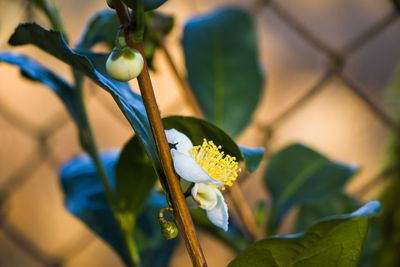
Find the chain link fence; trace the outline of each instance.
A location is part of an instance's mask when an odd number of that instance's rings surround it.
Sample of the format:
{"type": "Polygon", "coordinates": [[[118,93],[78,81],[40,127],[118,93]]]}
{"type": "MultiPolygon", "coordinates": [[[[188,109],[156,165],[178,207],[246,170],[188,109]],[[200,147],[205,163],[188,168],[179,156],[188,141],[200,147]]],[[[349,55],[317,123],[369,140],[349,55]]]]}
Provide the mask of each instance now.
{"type": "MultiPolygon", "coordinates": [[[[12,153],[16,158],[9,168],[0,165],[0,171],[6,169],[11,171],[2,172],[0,182],[0,266],[87,266],[115,266],[121,264],[105,246],[79,222],[68,215],[62,214],[62,219],[68,216],[67,223],[56,226],[46,231],[33,228],[38,224],[35,220],[44,217],[52,212],[47,210],[43,213],[30,214],[29,208],[23,208],[26,204],[39,207],[35,210],[46,209],[47,203],[55,201],[58,206],[57,214],[66,212],[62,205],[62,196],[57,184],[57,170],[64,160],[72,156],[71,152],[63,154],[64,147],[53,149],[54,144],[65,137],[68,147],[75,137],[73,127],[66,113],[60,109],[50,115],[40,127],[15,112],[16,106],[10,105],[9,100],[2,98],[0,93],[0,140],[2,147],[14,147],[14,144],[6,144],[8,139],[3,136],[7,132],[15,138],[13,142],[29,139],[30,147],[29,152],[19,154],[17,150],[12,153]],[[55,242],[46,242],[53,239],[62,240],[55,242]],[[88,254],[88,259],[83,259],[83,254],[88,254]],[[14,212],[16,204],[20,211],[14,212]],[[102,262],[107,257],[113,259],[102,262]],[[50,186],[42,185],[48,182],[50,186]],[[31,228],[25,227],[33,224],[31,228]]],[[[315,13],[293,12],[296,7],[290,7],[291,1],[254,1],[248,9],[255,15],[259,32],[270,30],[264,27],[268,22],[268,18],[272,17],[292,34],[316,53],[323,56],[324,68],[318,72],[320,77],[311,85],[298,84],[299,89],[290,100],[283,103],[274,114],[265,119],[263,106],[256,113],[250,126],[250,130],[245,132],[250,138],[256,136],[256,140],[267,148],[267,156],[270,152],[269,146],[277,135],[281,133],[284,122],[296,115],[300,110],[308,105],[324,91],[338,83],[362,103],[363,111],[367,112],[379,122],[378,128],[387,133],[398,133],[399,127],[395,120],[383,110],[379,95],[383,90],[382,83],[365,86],[346,72],[347,64],[355,57],[360,57],[359,52],[373,42],[379,42],[385,32],[392,31],[398,34],[397,38],[387,38],[382,43],[393,42],[394,47],[400,43],[399,12],[390,6],[390,1],[381,4],[384,15],[377,19],[366,20],[351,37],[337,49],[325,41],[327,38],[320,36],[310,29],[309,22],[304,23],[304,17],[315,13]]],[[[108,121],[115,120],[111,128],[115,127],[124,128],[118,136],[122,140],[126,140],[130,133],[128,126],[106,95],[97,91],[94,85],[88,82],[90,92],[87,96],[89,109],[100,107],[109,114],[96,113],[98,118],[94,128],[95,132],[107,131],[107,126],[100,124],[104,116],[109,116],[108,121]]],[[[385,169],[369,179],[353,193],[361,198],[390,174],[391,169],[385,169]]],[[[176,113],[176,106],[183,108],[178,95],[171,103],[160,105],[164,114],[176,113]]],[[[186,4],[194,12],[201,10],[200,1],[186,4]]],[[[244,185],[256,176],[260,176],[261,171],[240,181],[244,185]]],[[[393,62],[400,60],[400,51],[393,51],[393,62]]],[[[6,149],[2,149],[2,161],[8,157],[6,149]]],[[[374,53],[362,53],[361,57],[374,57],[374,53]]],[[[34,14],[28,7],[26,14],[30,19],[34,14]]],[[[364,3],[350,0],[356,6],[361,7],[364,3]]],[[[57,224],[61,220],[50,220],[50,223],[57,224]]],[[[267,48],[260,46],[261,54],[267,48]]],[[[103,140],[114,135],[106,134],[103,140]]],[[[298,1],[310,5],[310,1],[298,1]]],[[[385,49],[385,45],[377,46],[378,48],[385,49]]],[[[268,85],[268,90],[277,90],[268,85]]],[[[269,70],[273,80],[273,70],[269,70]]],[[[247,185],[245,192],[251,191],[247,185]]],[[[12,90],[3,87],[2,91],[12,90]]],[[[108,146],[100,142],[100,146],[108,146]]],[[[393,64],[387,68],[393,69],[393,64]]],[[[74,142],[73,147],[79,147],[74,142]]],[[[23,147],[25,141],[21,141],[23,147]]]]}

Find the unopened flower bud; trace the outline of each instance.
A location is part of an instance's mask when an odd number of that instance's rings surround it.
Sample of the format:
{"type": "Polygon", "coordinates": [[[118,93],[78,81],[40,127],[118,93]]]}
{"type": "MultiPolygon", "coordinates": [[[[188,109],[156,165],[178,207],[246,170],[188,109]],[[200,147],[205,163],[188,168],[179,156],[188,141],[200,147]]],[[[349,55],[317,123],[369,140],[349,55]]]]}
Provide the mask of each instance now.
{"type": "Polygon", "coordinates": [[[164,238],[168,240],[176,238],[178,234],[178,230],[176,224],[173,222],[168,222],[168,221],[164,223],[160,223],[162,235],[164,236],[164,238]]]}
{"type": "Polygon", "coordinates": [[[144,61],[142,56],[139,51],[135,49],[128,46],[121,47],[116,45],[111,53],[108,58],[106,64],[106,70],[110,77],[116,80],[121,81],[128,81],[139,76],[143,68],[144,61]]]}
{"type": "Polygon", "coordinates": [[[165,219],[164,216],[164,212],[166,211],[173,212],[173,209],[169,207],[164,207],[166,208],[162,208],[159,213],[159,223],[161,227],[161,232],[165,239],[167,239],[167,240],[176,238],[178,234],[178,230],[176,225],[174,222],[170,222],[165,219]]]}

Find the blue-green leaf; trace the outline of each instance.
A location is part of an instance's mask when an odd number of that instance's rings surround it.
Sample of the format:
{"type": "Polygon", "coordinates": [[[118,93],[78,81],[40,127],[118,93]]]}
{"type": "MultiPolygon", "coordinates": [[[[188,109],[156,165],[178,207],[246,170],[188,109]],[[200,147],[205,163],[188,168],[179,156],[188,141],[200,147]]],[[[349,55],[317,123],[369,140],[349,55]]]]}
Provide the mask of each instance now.
{"type": "Polygon", "coordinates": [[[115,11],[107,9],[101,10],[94,15],[93,16],[88,23],[80,39],[76,45],[78,49],[84,49],[89,50],[98,43],[103,42],[107,44],[109,48],[113,48],[117,32],[120,25],[118,18],[115,11]]]}
{"type": "Polygon", "coordinates": [[[345,183],[358,171],[357,167],[334,162],[321,154],[309,148],[299,144],[295,144],[287,147],[273,155],[270,159],[264,179],[266,185],[272,196],[272,208],[268,223],[269,233],[273,233],[281,220],[294,205],[305,203],[312,201],[316,201],[335,193],[342,192],[345,183]]]}
{"type": "Polygon", "coordinates": [[[140,96],[132,91],[127,83],[118,82],[110,78],[105,72],[105,56],[82,53],[81,54],[70,49],[62,37],[58,32],[46,30],[38,25],[33,23],[20,24],[11,37],[9,43],[15,46],[19,45],[32,44],[70,65],[74,70],[78,71],[87,76],[97,84],[111,94],[121,110],[145,146],[149,155],[156,165],[159,161],[155,144],[142,100],[140,96]],[[89,60],[88,56],[92,57],[89,60]]]}
{"type": "Polygon", "coordinates": [[[34,81],[40,82],[52,90],[61,99],[71,116],[74,120],[79,128],[83,126],[82,117],[82,112],[77,102],[76,92],[65,80],[48,69],[42,66],[32,59],[25,56],[9,52],[0,53],[0,61],[15,65],[15,66],[19,67],[24,76],[34,81]]]}
{"type": "MultiPolygon", "coordinates": [[[[81,155],[65,163],[60,172],[62,188],[65,195],[65,203],[68,210],[82,221],[115,249],[123,259],[125,263],[129,265],[129,258],[122,238],[115,219],[106,199],[103,188],[96,174],[96,170],[94,165],[90,158],[86,155],[81,155]]],[[[141,257],[141,262],[143,266],[166,266],[177,244],[177,240],[166,241],[161,234],[158,222],[158,211],[163,207],[167,206],[166,200],[161,194],[154,192],[144,204],[136,220],[136,225],[134,234],[136,243],[141,257]]],[[[119,153],[114,150],[101,153],[101,160],[106,170],[111,185],[114,191],[116,184],[114,175],[115,167],[119,158],[119,153]]],[[[136,187],[132,188],[132,195],[141,190],[143,183],[138,182],[136,187]]],[[[137,181],[148,178],[139,175],[134,178],[137,181]]],[[[146,184],[144,190],[149,192],[149,188],[146,184]]],[[[134,209],[138,209],[138,205],[134,205],[134,209]]],[[[143,197],[139,197],[143,201],[143,197]]]]}
{"type": "MultiPolygon", "coordinates": [[[[109,244],[119,253],[126,263],[129,263],[129,257],[122,237],[119,233],[119,229],[113,214],[109,206],[102,186],[96,173],[96,169],[92,161],[88,155],[79,155],[63,165],[60,172],[61,182],[65,197],[65,203],[67,210],[77,217],[95,232],[109,244]]],[[[106,151],[101,154],[101,161],[105,167],[111,186],[115,189],[114,169],[118,159],[119,151],[111,150],[113,151],[106,151]]]]}
{"type": "Polygon", "coordinates": [[[350,214],[329,217],[322,220],[309,228],[306,232],[287,236],[277,236],[264,239],[256,242],[248,248],[228,265],[229,267],[244,266],[260,267],[271,266],[275,266],[284,267],[288,266],[305,267],[321,267],[319,266],[333,267],[340,266],[353,267],[357,266],[365,238],[368,230],[369,218],[378,213],[380,209],[380,205],[378,201],[370,201],[358,210],[350,214]]]}
{"type": "Polygon", "coordinates": [[[250,147],[239,146],[240,149],[244,157],[248,171],[251,172],[255,171],[259,166],[263,158],[264,152],[265,151],[263,147],[250,148],[250,147]]]}
{"type": "Polygon", "coordinates": [[[305,230],[318,220],[322,218],[339,214],[343,214],[348,213],[355,209],[359,207],[357,201],[344,193],[340,192],[340,193],[333,194],[327,197],[314,202],[312,202],[300,205],[300,208],[297,216],[296,229],[297,232],[303,231],[305,230]]]}
{"type": "Polygon", "coordinates": [[[153,187],[157,179],[157,174],[150,160],[143,149],[139,139],[135,135],[124,147],[122,151],[115,171],[116,177],[116,196],[119,210],[122,212],[132,213],[135,217],[137,215],[143,203],[147,197],[149,192],[153,187]]]}
{"type": "Polygon", "coordinates": [[[206,117],[231,135],[236,136],[242,131],[249,122],[260,98],[263,86],[263,74],[258,59],[256,34],[251,15],[242,9],[233,7],[219,9],[204,15],[192,18],[184,27],[183,45],[189,83],[206,117]]]}
{"type": "Polygon", "coordinates": [[[217,145],[221,145],[223,151],[227,154],[235,157],[240,161],[244,161],[249,172],[254,171],[258,166],[261,161],[264,150],[263,148],[250,148],[238,146],[233,139],[222,130],[211,123],[204,120],[192,117],[175,116],[171,116],[163,119],[163,122],[165,129],[170,129],[174,128],[188,136],[194,145],[201,145],[204,138],[211,140],[217,145]]]}
{"type": "Polygon", "coordinates": [[[229,221],[229,226],[228,231],[225,231],[211,223],[209,219],[206,215],[204,211],[200,209],[191,209],[190,212],[195,225],[199,227],[203,230],[213,235],[214,238],[216,238],[223,243],[233,249],[237,252],[240,252],[250,245],[251,241],[242,231],[239,226],[235,222],[235,221],[230,218],[229,221]]]}

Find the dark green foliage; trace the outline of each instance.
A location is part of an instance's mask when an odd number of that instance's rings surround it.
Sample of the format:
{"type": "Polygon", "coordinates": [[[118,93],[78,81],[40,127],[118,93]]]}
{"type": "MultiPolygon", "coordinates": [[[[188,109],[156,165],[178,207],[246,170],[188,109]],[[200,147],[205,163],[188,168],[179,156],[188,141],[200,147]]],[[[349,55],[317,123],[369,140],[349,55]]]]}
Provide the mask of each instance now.
{"type": "Polygon", "coordinates": [[[350,177],[351,177],[358,171],[357,167],[346,165],[331,161],[326,157],[315,151],[298,143],[285,148],[273,155],[270,159],[264,179],[264,182],[272,196],[272,206],[268,224],[269,234],[274,233],[279,223],[291,208],[295,205],[319,200],[335,193],[342,192],[344,186],[350,177]]]}
{"type": "MultiPolygon", "coordinates": [[[[81,220],[115,249],[120,255],[125,262],[129,265],[129,258],[119,229],[114,216],[107,202],[103,188],[96,174],[95,166],[89,157],[85,155],[81,155],[64,164],[60,172],[62,186],[65,196],[65,201],[67,209],[81,220]]],[[[157,219],[158,211],[167,205],[164,197],[158,193],[154,193],[150,194],[151,188],[146,184],[139,181],[149,178],[141,175],[144,173],[137,173],[133,179],[137,182],[131,189],[132,195],[139,194],[135,199],[140,200],[133,203],[130,207],[134,210],[141,210],[140,214],[135,214],[133,223],[136,221],[135,234],[135,238],[143,266],[165,266],[168,262],[177,243],[177,240],[166,241],[161,234],[157,219]]],[[[116,151],[106,151],[101,154],[101,160],[106,170],[110,184],[115,191],[115,183],[114,171],[119,158],[119,153],[116,151]]],[[[124,158],[118,165],[124,165],[124,158]]],[[[144,152],[138,154],[144,155],[144,152]]]]}
{"type": "Polygon", "coordinates": [[[356,266],[360,256],[362,248],[368,229],[369,217],[379,212],[380,206],[378,201],[371,201],[356,211],[350,214],[330,217],[322,220],[309,228],[306,232],[288,236],[278,236],[266,238],[256,242],[247,249],[229,264],[230,267],[243,266],[261,267],[270,266],[284,267],[288,266],[305,267],[318,267],[322,266],[331,267],[344,266],[349,267],[356,266]]]}
{"type": "Polygon", "coordinates": [[[193,18],[185,25],[182,43],[183,45],[189,82],[198,101],[207,118],[233,136],[237,136],[250,121],[261,95],[264,80],[262,71],[258,60],[256,35],[251,15],[242,9],[230,7],[217,10],[205,15],[193,18]]]}
{"type": "Polygon", "coordinates": [[[85,29],[80,39],[76,45],[77,49],[84,49],[89,50],[98,43],[105,42],[110,49],[113,48],[117,32],[120,24],[117,16],[114,10],[101,10],[94,15],[87,24],[85,29]]]}
{"type": "Polygon", "coordinates": [[[224,231],[220,228],[211,223],[204,211],[200,209],[191,209],[190,212],[195,225],[199,227],[203,230],[211,234],[220,241],[234,250],[238,252],[242,251],[251,244],[251,240],[241,231],[240,227],[236,224],[234,220],[229,219],[229,226],[228,231],[224,231]]]}
{"type": "Polygon", "coordinates": [[[52,55],[69,65],[75,70],[85,75],[94,81],[98,85],[110,93],[129,122],[146,147],[147,152],[155,164],[159,163],[155,145],[150,127],[142,100],[140,96],[132,91],[127,83],[118,82],[110,78],[105,71],[105,67],[106,55],[93,54],[86,52],[81,54],[70,49],[58,32],[50,31],[44,29],[35,23],[20,24],[8,42],[13,46],[28,44],[32,44],[52,55]]]}

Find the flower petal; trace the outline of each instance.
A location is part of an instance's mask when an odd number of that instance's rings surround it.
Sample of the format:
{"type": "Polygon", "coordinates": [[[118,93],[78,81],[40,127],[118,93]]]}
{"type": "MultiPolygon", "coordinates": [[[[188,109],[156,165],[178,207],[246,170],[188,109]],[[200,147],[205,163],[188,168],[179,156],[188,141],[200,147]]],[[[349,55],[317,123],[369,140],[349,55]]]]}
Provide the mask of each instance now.
{"type": "Polygon", "coordinates": [[[196,202],[202,209],[209,210],[214,209],[218,202],[217,192],[215,192],[219,190],[207,183],[198,183],[193,186],[191,193],[193,198],[196,202]]]}
{"type": "Polygon", "coordinates": [[[167,139],[167,141],[170,145],[171,146],[178,151],[187,155],[189,155],[189,151],[193,148],[193,145],[190,139],[184,134],[180,132],[173,128],[174,129],[165,130],[165,134],[167,139]]]}
{"type": "Polygon", "coordinates": [[[212,178],[200,165],[189,156],[174,149],[171,149],[171,153],[173,158],[174,168],[179,176],[187,181],[195,183],[200,183],[209,182],[214,184],[218,186],[222,186],[221,182],[212,178]]]}
{"type": "Polygon", "coordinates": [[[217,196],[218,200],[217,204],[213,209],[209,210],[206,211],[208,217],[211,222],[215,225],[221,228],[225,231],[229,230],[228,229],[228,219],[229,217],[227,204],[225,202],[222,194],[217,188],[217,196]]]}

